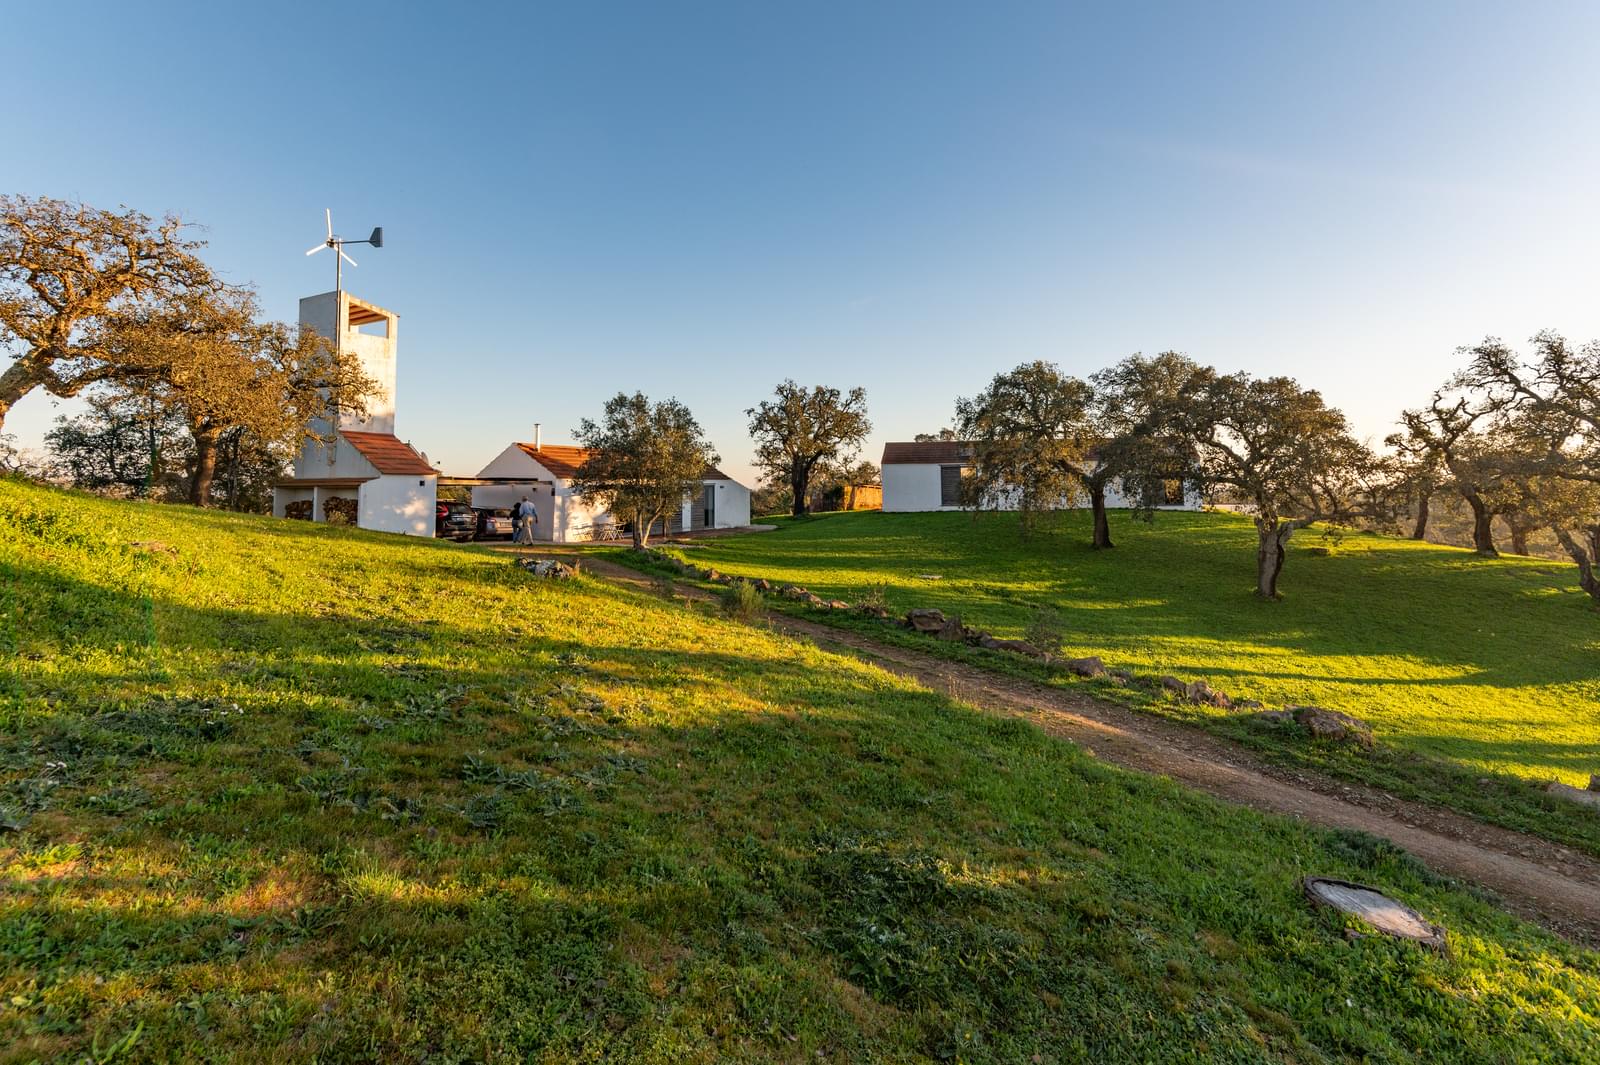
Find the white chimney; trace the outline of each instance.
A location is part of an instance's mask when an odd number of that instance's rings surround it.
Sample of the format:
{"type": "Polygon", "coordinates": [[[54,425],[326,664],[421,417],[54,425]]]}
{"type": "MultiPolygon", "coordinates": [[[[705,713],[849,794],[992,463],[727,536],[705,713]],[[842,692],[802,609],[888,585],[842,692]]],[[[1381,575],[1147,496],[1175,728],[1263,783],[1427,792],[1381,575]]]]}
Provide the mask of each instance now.
{"type": "Polygon", "coordinates": [[[541,450],[541,423],[534,423],[533,444],[535,452],[541,450]]]}

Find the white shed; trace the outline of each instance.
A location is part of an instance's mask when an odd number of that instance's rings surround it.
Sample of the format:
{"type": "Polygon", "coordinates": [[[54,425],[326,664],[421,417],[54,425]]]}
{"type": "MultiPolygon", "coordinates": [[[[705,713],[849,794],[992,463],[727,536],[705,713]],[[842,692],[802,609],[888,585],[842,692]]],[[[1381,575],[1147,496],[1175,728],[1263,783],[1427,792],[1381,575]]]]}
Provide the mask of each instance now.
{"type": "MultiPolygon", "coordinates": [[[[970,442],[939,439],[935,441],[894,442],[886,443],[881,463],[882,507],[883,512],[920,512],[961,509],[961,479],[973,470],[974,452],[970,442]]],[[[1199,510],[1203,501],[1194,486],[1177,479],[1163,482],[1165,502],[1160,509],[1199,510]]],[[[1119,508],[1130,505],[1122,496],[1119,485],[1108,485],[1106,500],[1108,507],[1119,508]]]]}
{"type": "MultiPolygon", "coordinates": [[[[606,510],[587,504],[573,492],[572,481],[590,453],[586,449],[570,445],[545,445],[537,440],[531,443],[513,442],[478,473],[478,479],[548,483],[534,484],[479,485],[472,488],[472,506],[482,508],[509,508],[526,496],[535,504],[539,517],[537,537],[554,542],[572,542],[599,538],[614,528],[619,535],[621,527],[606,510]]],[[[750,524],[750,490],[718,470],[707,467],[700,492],[686,496],[680,511],[673,513],[660,531],[671,532],[744,527],[750,524]]]]}

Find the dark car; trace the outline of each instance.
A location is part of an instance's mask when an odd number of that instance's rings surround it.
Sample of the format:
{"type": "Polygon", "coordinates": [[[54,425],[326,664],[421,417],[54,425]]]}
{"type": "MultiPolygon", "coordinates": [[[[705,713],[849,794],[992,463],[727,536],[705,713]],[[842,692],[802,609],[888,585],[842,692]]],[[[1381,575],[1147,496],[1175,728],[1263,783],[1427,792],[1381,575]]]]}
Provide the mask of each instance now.
{"type": "Polygon", "coordinates": [[[436,537],[446,539],[462,541],[473,539],[477,527],[477,518],[473,509],[469,504],[460,502],[438,501],[436,511],[436,537]]]}
{"type": "Polygon", "coordinates": [[[509,509],[499,508],[479,508],[477,512],[476,538],[482,540],[512,537],[515,531],[513,518],[509,509]]]}

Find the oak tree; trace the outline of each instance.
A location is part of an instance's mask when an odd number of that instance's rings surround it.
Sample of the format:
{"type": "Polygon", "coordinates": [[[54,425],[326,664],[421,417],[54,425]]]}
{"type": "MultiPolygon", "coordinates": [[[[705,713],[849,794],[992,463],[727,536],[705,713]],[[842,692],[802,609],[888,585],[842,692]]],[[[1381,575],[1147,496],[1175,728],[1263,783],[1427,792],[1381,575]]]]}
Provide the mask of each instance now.
{"type": "Polygon", "coordinates": [[[821,385],[808,389],[788,379],[776,387],[774,397],[746,410],[750,433],[756,445],[755,463],[773,484],[789,484],[793,517],[804,517],[809,511],[811,478],[822,472],[840,469],[853,461],[872,427],[867,415],[865,390],[858,387],[846,392],[821,385]]]}
{"type": "Polygon", "coordinates": [[[0,195],[0,350],[12,360],[0,375],[0,427],[17,401],[37,388],[64,398],[78,395],[93,384],[118,378],[127,369],[107,343],[112,327],[128,314],[165,304],[184,295],[213,288],[218,283],[196,253],[203,244],[185,235],[186,225],[174,215],[157,220],[133,210],[108,211],[64,200],[0,195]]]}
{"type": "Polygon", "coordinates": [[[674,399],[653,403],[642,393],[619,393],[607,402],[600,422],[584,418],[574,436],[590,453],[573,480],[574,491],[585,500],[603,507],[629,524],[635,548],[647,546],[652,526],[682,506],[685,498],[700,487],[708,468],[721,461],[687,406],[674,399]]]}

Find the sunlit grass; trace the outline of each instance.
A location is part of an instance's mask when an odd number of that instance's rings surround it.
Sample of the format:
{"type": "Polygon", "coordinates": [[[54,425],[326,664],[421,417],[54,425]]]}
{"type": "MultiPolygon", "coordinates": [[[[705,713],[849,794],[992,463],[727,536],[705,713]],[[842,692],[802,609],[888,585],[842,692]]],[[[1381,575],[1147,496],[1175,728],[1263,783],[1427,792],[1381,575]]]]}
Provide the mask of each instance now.
{"type": "Polygon", "coordinates": [[[1567,566],[1536,559],[1479,560],[1469,552],[1387,537],[1352,534],[1330,548],[1313,530],[1293,540],[1281,585],[1284,601],[1266,604],[1251,597],[1254,533],[1248,520],[1224,514],[1161,513],[1149,526],[1119,515],[1113,551],[1091,551],[1083,514],[1064,515],[1042,534],[1023,541],[1012,516],[859,512],[785,523],[778,533],[710,541],[692,555],[727,571],[801,584],[826,597],[855,597],[880,584],[893,607],[934,606],[1004,637],[1020,637],[1032,612],[1046,604],[1062,612],[1068,625],[1068,654],[1100,654],[1109,665],[1206,681],[1230,693],[1276,705],[1313,702],[1369,719],[1388,743],[1474,768],[1583,785],[1600,767],[1600,620],[1567,566]]]}
{"type": "Polygon", "coordinates": [[[1387,1061],[1580,1060],[1600,1050],[1600,956],[1560,943],[1379,843],[1251,814],[1099,763],[1027,725],[988,716],[863,664],[703,611],[588,580],[539,582],[487,551],[263,519],[107,502],[0,481],[0,557],[8,670],[0,682],[0,803],[16,827],[0,840],[0,1061],[76,1060],[132,1038],[127,1060],[520,1061],[1387,1061]],[[1453,960],[1372,938],[1346,941],[1341,923],[1305,907],[1297,881],[1311,871],[1379,883],[1452,929],[1453,960]]]}

